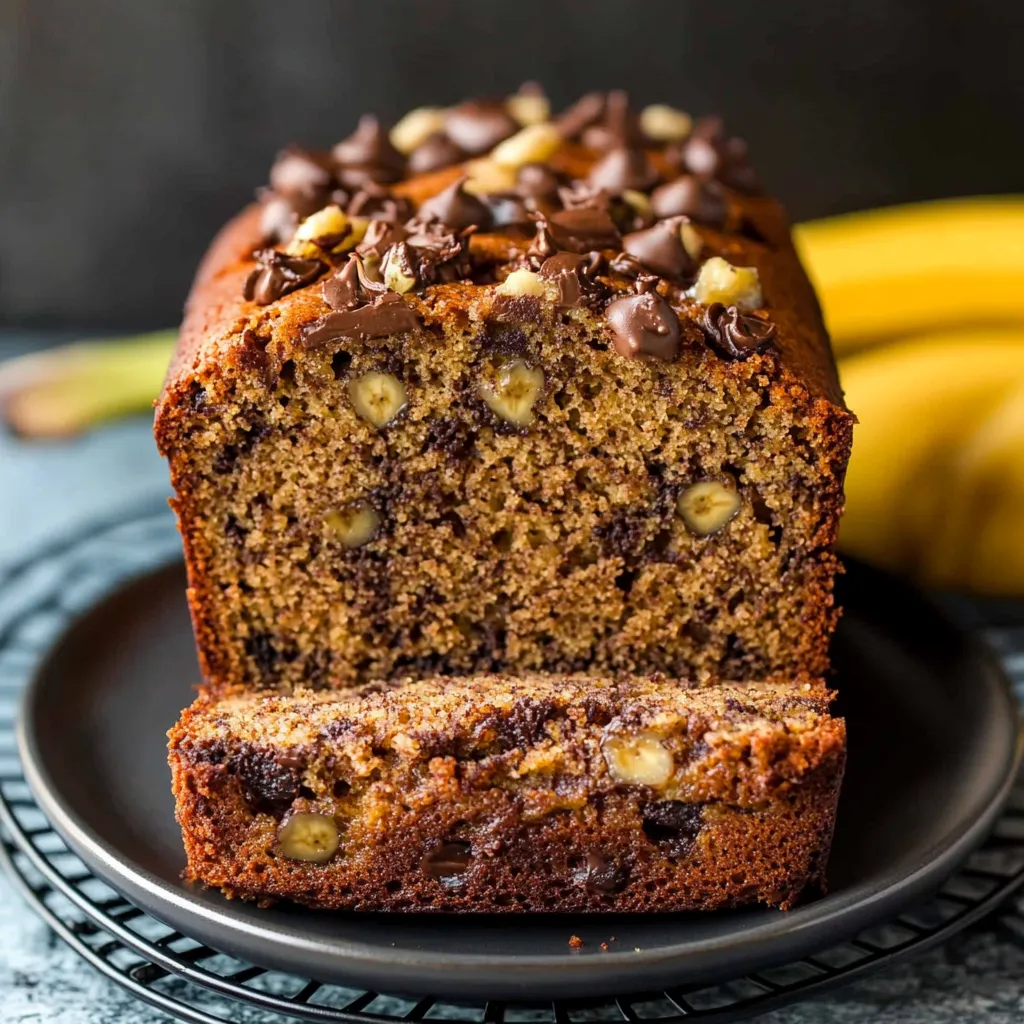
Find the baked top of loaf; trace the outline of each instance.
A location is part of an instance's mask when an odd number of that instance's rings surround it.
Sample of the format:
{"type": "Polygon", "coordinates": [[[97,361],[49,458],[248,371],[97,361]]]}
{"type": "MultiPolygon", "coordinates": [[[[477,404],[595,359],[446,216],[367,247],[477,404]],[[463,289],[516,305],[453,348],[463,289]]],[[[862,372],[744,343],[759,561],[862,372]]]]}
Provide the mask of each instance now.
{"type": "MultiPolygon", "coordinates": [[[[707,344],[716,332],[708,329],[705,307],[685,295],[703,261],[719,255],[736,267],[756,267],[764,300],[751,310],[774,327],[770,341],[786,371],[812,393],[844,407],[835,366],[815,296],[792,248],[786,216],[778,200],[762,195],[741,141],[727,136],[719,118],[699,120],[682,139],[663,141],[647,136],[618,93],[590,94],[559,118],[522,127],[511,117],[494,128],[502,104],[465,103],[441,116],[442,127],[403,161],[373,118],[364,119],[356,133],[328,154],[291,149],[280,154],[272,178],[278,186],[224,227],[202,263],[188,302],[177,349],[158,408],[158,421],[197,378],[268,358],[279,367],[302,341],[304,328],[324,315],[323,281],[347,262],[352,249],[331,253],[315,246],[293,245],[293,250],[323,261],[326,267],[308,283],[261,307],[246,297],[245,283],[256,267],[253,254],[271,243],[284,251],[297,222],[287,211],[311,213],[322,204],[367,211],[363,219],[409,215],[468,174],[469,208],[458,212],[455,235],[475,216],[476,232],[464,240],[463,266],[402,296],[417,317],[455,316],[493,298],[493,285],[517,267],[539,268],[544,259],[529,252],[545,223],[529,219],[540,212],[562,213],[564,202],[586,210],[611,205],[614,230],[580,235],[573,251],[605,253],[592,307],[577,311],[597,330],[613,334],[600,312],[611,300],[632,293],[639,273],[658,277],[657,291],[667,297],[684,325],[681,344],[707,344]],[[623,274],[607,264],[624,250],[623,237],[633,236],[633,251],[657,250],[660,246],[636,238],[637,231],[684,217],[695,249],[678,274],[662,276],[667,264],[654,257],[639,268],[619,259],[623,274]],[[471,155],[451,144],[451,165],[415,174],[417,152],[453,135],[463,140],[475,130],[495,145],[490,156],[471,155]],[[672,186],[684,195],[662,188],[655,209],[688,211],[660,218],[650,208],[650,195],[661,186],[672,186]],[[521,154],[505,156],[505,167],[494,158],[525,135],[521,154]],[[394,214],[376,194],[382,192],[409,204],[394,214]],[[386,161],[384,166],[338,163],[341,159],[386,161]],[[315,166],[324,169],[324,180],[309,184],[315,166]],[[558,177],[537,183],[543,167],[558,177]],[[252,348],[254,334],[261,338],[259,351],[252,348]],[[495,224],[509,216],[515,223],[495,224]]],[[[553,232],[556,251],[563,249],[557,226],[553,232]]],[[[158,430],[158,438],[169,444],[168,432],[158,430]]]]}
{"type": "Polygon", "coordinates": [[[703,689],[666,677],[532,674],[400,681],[345,694],[303,691],[287,696],[203,693],[170,733],[171,763],[191,878],[252,899],[288,898],[333,908],[439,910],[627,910],[708,909],[758,900],[788,906],[809,883],[821,883],[845,758],[845,723],[828,715],[831,693],[816,679],[781,679],[703,689]]]}
{"type": "Polygon", "coordinates": [[[632,114],[621,93],[591,94],[556,119],[542,120],[544,97],[529,90],[504,102],[415,111],[389,134],[371,117],[327,155],[291,149],[279,155],[260,201],[225,228],[201,266],[156,419],[157,442],[169,458],[189,574],[190,601],[204,675],[217,683],[275,688],[355,686],[374,678],[512,670],[665,672],[676,677],[751,678],[777,672],[825,673],[833,606],[834,547],[851,431],[815,298],[790,242],[780,205],[760,194],[743,145],[711,118],[695,123],[663,107],[632,114]]]}

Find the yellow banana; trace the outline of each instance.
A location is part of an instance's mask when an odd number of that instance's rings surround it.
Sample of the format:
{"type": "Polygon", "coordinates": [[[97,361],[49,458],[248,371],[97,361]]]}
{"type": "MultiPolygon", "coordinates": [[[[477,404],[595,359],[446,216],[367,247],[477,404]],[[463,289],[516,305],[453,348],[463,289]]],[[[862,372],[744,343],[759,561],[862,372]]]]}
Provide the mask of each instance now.
{"type": "Polygon", "coordinates": [[[1024,328],[934,334],[859,353],[840,361],[840,374],[850,407],[859,418],[847,480],[847,509],[839,531],[841,549],[893,571],[921,574],[939,531],[939,523],[950,494],[955,452],[986,418],[992,406],[1018,384],[1024,385],[1024,328]]]}
{"type": "Polygon", "coordinates": [[[836,352],[841,355],[892,338],[938,330],[1024,322],[1024,197],[1008,196],[944,200],[849,214],[797,225],[793,233],[797,248],[819,295],[836,352]]]}
{"type": "Polygon", "coordinates": [[[1024,593],[1024,384],[1016,385],[965,440],[952,461],[949,486],[937,524],[934,543],[925,550],[921,577],[928,583],[1002,595],[1024,593]]]}

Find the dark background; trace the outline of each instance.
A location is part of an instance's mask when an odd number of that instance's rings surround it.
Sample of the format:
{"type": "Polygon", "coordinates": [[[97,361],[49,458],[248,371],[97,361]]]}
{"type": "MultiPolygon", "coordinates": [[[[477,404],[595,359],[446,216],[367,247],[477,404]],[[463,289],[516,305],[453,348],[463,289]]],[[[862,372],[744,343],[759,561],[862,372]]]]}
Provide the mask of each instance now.
{"type": "Polygon", "coordinates": [[[869,206],[941,196],[1023,189],[1024,3],[992,0],[864,0],[858,3],[722,1],[578,2],[563,0],[362,0],[0,0],[0,325],[67,326],[86,329],[152,327],[176,323],[192,271],[212,234],[263,182],[275,150],[288,141],[327,146],[350,132],[363,109],[393,120],[414,105],[451,102],[465,95],[505,93],[529,77],[544,81],[557,109],[590,88],[627,87],[637,103],[665,100],[697,114],[720,109],[734,131],[747,137],[761,175],[798,219],[869,206]]]}

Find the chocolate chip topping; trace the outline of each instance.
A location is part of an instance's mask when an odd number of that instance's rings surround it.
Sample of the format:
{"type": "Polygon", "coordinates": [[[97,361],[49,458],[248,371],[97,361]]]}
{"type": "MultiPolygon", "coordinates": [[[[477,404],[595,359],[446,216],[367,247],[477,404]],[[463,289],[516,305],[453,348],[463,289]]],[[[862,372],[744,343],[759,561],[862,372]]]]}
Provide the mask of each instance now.
{"type": "Polygon", "coordinates": [[[294,146],[279,152],[271,169],[269,179],[271,187],[277,194],[287,197],[317,197],[321,202],[325,200],[333,184],[333,174],[326,159],[294,146]]]}
{"type": "Polygon", "coordinates": [[[311,348],[345,339],[356,339],[365,340],[415,330],[420,324],[414,312],[398,294],[386,293],[371,305],[366,305],[353,310],[338,310],[327,313],[305,327],[302,332],[302,343],[304,347],[311,348]]]}
{"type": "Polygon", "coordinates": [[[351,216],[362,216],[394,223],[404,222],[412,215],[412,206],[408,199],[394,195],[386,186],[367,180],[353,196],[345,211],[351,216]]]}
{"type": "Polygon", "coordinates": [[[501,104],[477,101],[468,101],[457,106],[446,113],[445,129],[449,138],[466,153],[472,156],[487,152],[519,130],[519,125],[501,104]]]}
{"type": "Polygon", "coordinates": [[[607,210],[584,206],[555,212],[538,225],[545,226],[552,242],[558,249],[581,253],[599,249],[621,247],[621,238],[618,229],[607,210]]]}
{"type": "Polygon", "coordinates": [[[615,300],[606,309],[605,316],[615,336],[614,341],[616,351],[625,358],[650,357],[664,361],[671,361],[678,357],[681,335],[678,317],[670,305],[653,290],[615,300]]]}
{"type": "Polygon", "coordinates": [[[285,243],[292,238],[300,220],[300,216],[287,198],[269,193],[262,203],[260,217],[260,234],[265,244],[285,243]]]}
{"type": "Polygon", "coordinates": [[[484,228],[490,225],[491,217],[489,208],[478,198],[465,191],[465,183],[467,179],[464,175],[441,192],[424,202],[419,209],[418,218],[425,221],[436,220],[455,231],[461,231],[473,226],[484,228]]]}
{"type": "Polygon", "coordinates": [[[720,229],[726,221],[727,204],[721,188],[715,181],[703,181],[692,175],[683,175],[656,188],[650,197],[653,213],[660,218],[685,215],[695,222],[720,229]]]}
{"type": "Polygon", "coordinates": [[[626,235],[623,239],[623,249],[636,258],[647,269],[672,281],[678,281],[692,274],[695,269],[695,262],[686,251],[681,239],[680,228],[687,218],[674,217],[658,222],[649,228],[626,235]]]}
{"type": "Polygon", "coordinates": [[[448,841],[426,854],[421,861],[421,870],[429,877],[441,880],[457,878],[468,870],[472,859],[472,853],[470,843],[461,841],[448,841]]]}
{"type": "Polygon", "coordinates": [[[338,165],[337,177],[343,185],[358,187],[368,180],[378,183],[395,182],[402,176],[405,165],[404,159],[391,143],[385,130],[374,115],[363,115],[354,133],[334,146],[331,156],[338,165]]]}
{"type": "Polygon", "coordinates": [[[619,194],[626,189],[642,191],[649,189],[657,183],[658,174],[650,160],[642,149],[620,145],[610,150],[594,164],[589,173],[587,180],[591,186],[604,189],[613,194],[619,194]]]}
{"type": "Polygon", "coordinates": [[[531,222],[530,211],[527,206],[526,202],[519,194],[512,192],[488,193],[483,198],[490,212],[491,226],[495,228],[522,224],[528,226],[531,222]]]}
{"type": "Polygon", "coordinates": [[[266,305],[277,300],[287,293],[306,286],[318,278],[326,269],[326,264],[316,259],[308,259],[291,256],[273,249],[261,249],[252,254],[260,265],[251,272],[244,284],[243,297],[260,305],[266,305]]]}
{"type": "Polygon", "coordinates": [[[595,123],[603,116],[605,110],[606,98],[602,92],[591,92],[583,96],[555,119],[555,126],[564,139],[576,139],[586,127],[595,123]]]}
{"type": "Polygon", "coordinates": [[[238,777],[244,800],[253,812],[281,815],[299,794],[302,773],[305,768],[305,759],[295,751],[289,751],[277,756],[272,753],[247,746],[229,759],[229,768],[238,777]]]}
{"type": "Polygon", "coordinates": [[[555,171],[544,163],[529,163],[519,168],[516,175],[516,190],[519,195],[528,198],[554,202],[558,196],[558,191],[563,182],[555,171]]]}
{"type": "Polygon", "coordinates": [[[582,303],[582,292],[580,275],[587,262],[584,256],[562,251],[549,257],[544,261],[539,270],[539,275],[546,280],[554,281],[560,291],[556,306],[565,309],[579,307],[582,303]]]}
{"type": "Polygon", "coordinates": [[[323,283],[321,290],[322,295],[326,303],[334,310],[351,310],[363,304],[366,300],[362,295],[359,285],[358,270],[358,259],[350,258],[345,264],[323,283]]]}
{"type": "Polygon", "coordinates": [[[426,173],[458,163],[466,158],[466,153],[443,132],[436,132],[426,139],[408,155],[408,171],[412,174],[426,173]]]}
{"type": "Polygon", "coordinates": [[[772,323],[749,314],[741,313],[735,305],[727,307],[716,301],[703,310],[701,325],[715,348],[728,357],[735,359],[743,359],[771,344],[776,334],[776,326],[772,323]]]}
{"type": "Polygon", "coordinates": [[[702,178],[715,178],[727,185],[742,191],[754,192],[759,190],[759,181],[749,161],[746,143],[738,138],[725,139],[720,136],[691,135],[681,149],[681,158],[684,165],[690,172],[702,178]]]}
{"type": "Polygon", "coordinates": [[[589,892],[597,894],[611,894],[620,891],[628,881],[628,872],[616,859],[608,857],[601,853],[591,852],[586,855],[583,879],[585,887],[589,892]]]}

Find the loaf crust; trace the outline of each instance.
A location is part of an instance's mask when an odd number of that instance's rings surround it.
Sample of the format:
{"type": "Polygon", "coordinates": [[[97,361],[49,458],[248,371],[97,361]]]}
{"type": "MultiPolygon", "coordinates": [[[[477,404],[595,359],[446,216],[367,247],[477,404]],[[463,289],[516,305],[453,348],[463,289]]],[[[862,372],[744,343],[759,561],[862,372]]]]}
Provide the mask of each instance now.
{"type": "Polygon", "coordinates": [[[845,723],[827,714],[831,693],[815,680],[792,680],[701,688],[666,678],[537,675],[432,679],[345,695],[306,691],[287,697],[203,692],[169,734],[173,783],[191,880],[264,904],[283,899],[322,908],[403,911],[637,911],[706,910],[757,902],[788,908],[808,886],[822,886],[845,757],[845,723]],[[321,814],[336,824],[341,842],[324,864],[288,858],[281,837],[295,815],[321,814]],[[671,757],[671,773],[652,786],[626,782],[614,773],[614,743],[622,738],[650,740],[671,757]]]}

